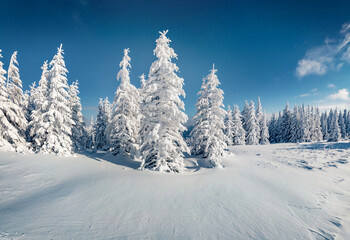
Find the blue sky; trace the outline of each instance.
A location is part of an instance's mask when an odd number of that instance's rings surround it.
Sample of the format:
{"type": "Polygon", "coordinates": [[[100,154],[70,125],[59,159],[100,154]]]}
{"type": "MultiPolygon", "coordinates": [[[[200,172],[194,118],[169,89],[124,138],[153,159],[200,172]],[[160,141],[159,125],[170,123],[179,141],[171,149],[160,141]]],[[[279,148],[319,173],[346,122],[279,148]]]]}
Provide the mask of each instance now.
{"type": "Polygon", "coordinates": [[[180,70],[179,75],[185,79],[185,90],[187,95],[185,101],[186,111],[189,116],[193,116],[195,112],[195,103],[202,79],[215,63],[225,96],[224,104],[243,106],[245,99],[256,101],[260,95],[265,110],[270,113],[282,109],[288,100],[291,105],[304,103],[318,105],[324,109],[330,106],[348,107],[350,83],[350,52],[347,40],[350,36],[350,29],[345,28],[350,21],[350,1],[301,1],[297,0],[283,1],[183,1],[109,1],[99,0],[55,1],[41,0],[34,1],[2,0],[0,18],[0,48],[3,52],[5,66],[7,68],[11,53],[17,50],[21,76],[25,90],[32,82],[40,80],[42,62],[51,60],[61,42],[64,48],[69,82],[79,80],[84,113],[88,118],[96,112],[99,98],[108,96],[111,101],[119,83],[116,78],[124,48],[130,48],[132,83],[139,87],[138,76],[143,73],[148,74],[150,65],[154,61],[153,50],[160,31],[169,29],[168,37],[172,40],[171,45],[179,56],[176,62],[180,70]]]}

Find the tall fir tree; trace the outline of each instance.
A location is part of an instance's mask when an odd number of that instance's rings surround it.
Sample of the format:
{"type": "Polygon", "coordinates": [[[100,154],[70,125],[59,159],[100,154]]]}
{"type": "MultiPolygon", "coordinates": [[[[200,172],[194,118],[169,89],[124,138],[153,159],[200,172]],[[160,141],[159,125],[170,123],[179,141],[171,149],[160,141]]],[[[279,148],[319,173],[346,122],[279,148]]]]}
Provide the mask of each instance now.
{"type": "Polygon", "coordinates": [[[302,122],[300,114],[301,116],[300,110],[298,106],[295,106],[293,110],[291,126],[291,136],[290,141],[295,143],[303,141],[302,140],[301,122],[301,120],[302,122]]]}
{"type": "Polygon", "coordinates": [[[269,141],[272,143],[277,143],[277,131],[276,131],[278,126],[277,125],[277,121],[275,113],[273,113],[272,116],[272,118],[270,119],[268,127],[269,131],[269,137],[270,135],[269,141]]]}
{"type": "Polygon", "coordinates": [[[337,109],[335,109],[330,116],[332,117],[330,123],[329,133],[328,140],[330,142],[337,142],[341,139],[341,135],[338,118],[339,117],[338,114],[337,109]]]}
{"type": "Polygon", "coordinates": [[[266,145],[266,144],[270,144],[269,139],[269,133],[267,120],[266,115],[267,114],[263,113],[262,118],[260,120],[260,137],[259,144],[266,145]]]}
{"type": "Polygon", "coordinates": [[[227,144],[228,146],[232,146],[233,144],[233,137],[234,139],[233,131],[234,125],[233,120],[233,116],[232,111],[229,105],[228,107],[225,119],[225,134],[227,138],[227,144]]]}
{"type": "Polygon", "coordinates": [[[260,125],[263,124],[263,115],[264,115],[261,102],[260,97],[258,97],[258,103],[256,111],[256,118],[258,125],[258,138],[260,143],[261,134],[261,130],[262,132],[261,128],[264,127],[260,125]]]}
{"type": "Polygon", "coordinates": [[[347,122],[347,123],[346,127],[347,126],[346,130],[347,128],[347,135],[349,139],[350,137],[350,111],[347,112],[347,118],[346,116],[347,122]]]}
{"type": "Polygon", "coordinates": [[[246,144],[249,145],[255,145],[259,144],[259,134],[258,136],[259,129],[255,113],[254,101],[250,101],[250,104],[247,104],[247,101],[244,110],[244,116],[243,114],[244,120],[244,128],[246,132],[246,144]]]}
{"type": "Polygon", "coordinates": [[[91,116],[90,124],[85,126],[86,137],[85,146],[86,149],[95,150],[95,139],[96,127],[93,116],[91,116]]]}
{"type": "Polygon", "coordinates": [[[321,118],[321,122],[322,134],[322,138],[323,140],[327,140],[328,138],[328,131],[327,116],[327,112],[323,112],[325,113],[322,113],[321,118]]]}
{"type": "Polygon", "coordinates": [[[33,137],[35,150],[38,152],[49,153],[54,153],[58,155],[71,155],[73,151],[72,146],[73,146],[71,138],[72,132],[72,127],[75,123],[72,119],[72,112],[69,105],[69,99],[67,79],[67,71],[63,57],[62,43],[50,64],[51,68],[49,73],[50,79],[48,89],[48,101],[42,105],[42,120],[34,127],[32,131],[35,132],[35,136],[33,137]]]}
{"type": "Polygon", "coordinates": [[[315,107],[317,108],[314,108],[314,139],[316,141],[322,141],[323,139],[322,129],[321,122],[321,116],[319,110],[319,108],[315,107]]]}
{"type": "Polygon", "coordinates": [[[130,65],[129,49],[124,49],[124,56],[120,64],[121,69],[118,73],[117,78],[121,82],[115,94],[113,106],[113,111],[111,119],[109,136],[111,149],[115,155],[119,153],[134,156],[138,155],[139,147],[138,139],[139,141],[140,115],[140,97],[139,92],[134,85],[130,83],[129,71],[130,65]]]}
{"type": "Polygon", "coordinates": [[[44,110],[48,104],[48,83],[49,77],[48,64],[46,60],[42,67],[42,74],[38,86],[31,92],[31,96],[34,108],[31,112],[30,121],[28,127],[29,137],[35,151],[37,150],[37,146],[41,145],[45,138],[45,131],[41,132],[37,130],[41,128],[44,123],[44,110]]]}
{"type": "Polygon", "coordinates": [[[16,136],[17,131],[15,127],[9,122],[6,116],[8,112],[12,111],[9,107],[9,103],[6,85],[6,76],[5,78],[6,71],[3,67],[3,62],[1,61],[2,57],[2,53],[1,55],[2,50],[0,48],[0,147],[6,147],[11,149],[10,142],[16,142],[12,139],[12,136],[16,136]]]}
{"type": "Polygon", "coordinates": [[[283,112],[281,126],[281,138],[282,142],[291,142],[291,138],[292,134],[291,135],[292,125],[292,115],[289,108],[289,103],[287,103],[285,108],[283,112]]]}
{"type": "Polygon", "coordinates": [[[225,126],[224,122],[225,112],[223,108],[223,91],[218,87],[220,83],[216,73],[217,71],[214,67],[203,81],[202,89],[199,93],[200,96],[197,102],[197,113],[195,117],[195,126],[191,133],[192,141],[195,149],[198,153],[202,153],[204,158],[207,158],[208,166],[212,167],[221,166],[220,156],[223,156],[227,141],[229,141],[224,133],[225,126]]]}
{"type": "Polygon", "coordinates": [[[14,117],[11,117],[12,121],[12,125],[18,130],[18,134],[21,139],[21,143],[25,143],[25,132],[27,128],[27,124],[25,100],[22,88],[22,82],[20,78],[17,57],[17,50],[12,54],[11,58],[7,74],[8,74],[7,85],[7,89],[8,95],[12,110],[12,113],[14,113],[14,117]]]}
{"type": "Polygon", "coordinates": [[[184,166],[183,159],[183,152],[189,152],[189,148],[184,140],[182,135],[186,128],[183,124],[188,120],[187,116],[184,112],[184,104],[180,97],[181,96],[185,97],[185,93],[183,89],[184,80],[176,75],[178,68],[175,63],[170,62],[172,58],[178,58],[173,49],[169,46],[170,40],[166,35],[168,31],[162,31],[160,36],[156,41],[156,47],[153,54],[158,58],[152,64],[144,91],[144,101],[142,105],[142,111],[144,115],[141,127],[141,146],[142,160],[141,169],[148,169],[163,172],[181,172],[184,166]]]}
{"type": "MultiPolygon", "coordinates": [[[[24,107],[24,98],[22,88],[22,83],[19,76],[19,70],[17,66],[18,64],[16,56],[18,55],[16,51],[11,58],[7,81],[5,84],[5,76],[6,72],[3,68],[3,64],[0,60],[0,121],[1,127],[0,125],[1,134],[3,139],[4,145],[8,145],[10,148],[19,152],[28,151],[25,135],[27,126],[27,120],[25,115],[26,111],[24,107]]],[[[0,55],[2,59],[2,57],[0,50],[0,55]]]]}
{"type": "Polygon", "coordinates": [[[76,150],[80,150],[84,148],[84,144],[86,135],[85,130],[85,126],[84,117],[82,113],[82,107],[79,95],[78,80],[74,81],[69,87],[68,93],[69,95],[68,103],[72,114],[72,119],[73,121],[71,139],[72,137],[73,146],[76,150]]]}
{"type": "Polygon", "coordinates": [[[347,138],[346,137],[346,127],[344,119],[342,112],[343,111],[339,111],[339,114],[338,119],[340,130],[342,140],[343,139],[347,138]]]}
{"type": "Polygon", "coordinates": [[[256,112],[256,118],[257,118],[259,134],[258,133],[259,143],[262,144],[269,144],[269,136],[268,125],[266,117],[266,115],[263,111],[261,101],[259,96],[258,101],[258,106],[256,112]]]}
{"type": "Polygon", "coordinates": [[[98,108],[98,112],[96,121],[95,126],[95,145],[96,149],[106,150],[109,148],[108,144],[106,131],[108,126],[110,123],[112,107],[110,103],[107,98],[105,99],[100,99],[98,108]]]}
{"type": "Polygon", "coordinates": [[[233,120],[233,126],[232,130],[233,134],[233,145],[245,145],[245,131],[243,127],[242,120],[242,116],[240,112],[239,108],[236,104],[233,109],[233,117],[232,122],[233,120]]]}

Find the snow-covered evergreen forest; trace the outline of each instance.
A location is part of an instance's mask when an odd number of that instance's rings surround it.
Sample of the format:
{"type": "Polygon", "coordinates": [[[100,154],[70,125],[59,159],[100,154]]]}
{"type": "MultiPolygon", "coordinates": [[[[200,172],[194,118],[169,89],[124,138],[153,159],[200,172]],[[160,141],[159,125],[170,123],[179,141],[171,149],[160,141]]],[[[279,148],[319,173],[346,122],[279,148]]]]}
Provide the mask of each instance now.
{"type": "Polygon", "coordinates": [[[140,76],[140,86],[139,90],[133,85],[138,79],[130,79],[131,63],[130,50],[125,48],[120,64],[120,71],[116,74],[119,85],[112,103],[106,98],[99,100],[96,120],[91,119],[91,124],[85,124],[79,93],[78,81],[70,81],[64,59],[63,45],[58,46],[57,53],[51,60],[43,62],[41,78],[31,85],[29,91],[24,92],[20,75],[20,68],[17,58],[17,52],[13,53],[6,71],[2,59],[0,63],[0,146],[4,149],[20,152],[47,153],[68,156],[86,149],[93,151],[100,150],[109,151],[116,155],[121,154],[141,162],[139,170],[146,169],[163,172],[183,172],[185,154],[201,155],[209,167],[219,167],[227,148],[234,145],[254,145],[276,143],[294,143],[327,141],[334,142],[350,138],[350,114],[347,110],[333,109],[321,113],[317,106],[295,106],[291,110],[288,103],[283,111],[268,117],[259,98],[256,105],[253,101],[246,101],[241,112],[237,104],[224,108],[224,89],[220,89],[220,82],[214,65],[207,76],[203,78],[196,105],[197,111],[194,117],[194,126],[187,139],[183,134],[188,131],[185,125],[188,120],[183,100],[185,93],[183,89],[184,79],[178,75],[179,69],[174,61],[178,56],[170,45],[171,40],[167,36],[167,31],[162,31],[156,42],[156,46],[153,52],[156,59],[151,65],[147,78],[144,74],[140,76]]]}

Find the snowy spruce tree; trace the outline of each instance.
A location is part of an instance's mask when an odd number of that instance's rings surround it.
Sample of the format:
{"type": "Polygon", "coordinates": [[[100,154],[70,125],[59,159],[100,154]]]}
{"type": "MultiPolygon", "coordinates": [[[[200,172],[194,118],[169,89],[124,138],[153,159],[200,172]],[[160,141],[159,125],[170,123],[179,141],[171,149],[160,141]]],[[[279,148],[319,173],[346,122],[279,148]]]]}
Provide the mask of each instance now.
{"type": "Polygon", "coordinates": [[[302,140],[302,131],[301,127],[302,125],[301,120],[302,122],[300,108],[297,106],[295,106],[293,110],[292,118],[291,123],[291,136],[290,141],[296,143],[301,142],[302,140]]]}
{"type": "Polygon", "coordinates": [[[86,149],[94,150],[95,148],[95,136],[96,128],[93,116],[91,116],[91,119],[90,124],[85,126],[86,137],[85,146],[86,149]]]}
{"type": "Polygon", "coordinates": [[[346,115],[347,116],[346,119],[347,119],[346,123],[347,135],[349,139],[350,137],[350,111],[348,111],[346,115]]]}
{"type": "Polygon", "coordinates": [[[258,99],[258,106],[256,112],[256,118],[257,120],[259,133],[258,134],[259,140],[259,144],[269,144],[269,136],[268,125],[265,112],[264,114],[263,112],[260,97],[258,99]]]}
{"type": "Polygon", "coordinates": [[[47,101],[43,103],[42,110],[42,117],[38,121],[38,123],[33,126],[32,131],[34,147],[37,152],[48,153],[54,153],[58,155],[71,155],[73,143],[71,138],[72,134],[72,127],[75,123],[72,119],[72,112],[69,103],[68,85],[66,75],[68,71],[65,66],[63,55],[64,53],[61,44],[56,55],[50,63],[51,68],[49,73],[50,79],[48,87],[47,101]]]}
{"type": "Polygon", "coordinates": [[[80,101],[80,97],[77,95],[79,94],[78,81],[74,81],[69,87],[68,93],[69,95],[68,103],[71,111],[71,115],[73,122],[71,136],[73,144],[73,146],[75,150],[79,150],[83,148],[85,140],[86,135],[84,125],[85,125],[83,113],[82,115],[82,106],[80,101]]]}
{"type": "Polygon", "coordinates": [[[246,144],[249,145],[255,145],[259,144],[259,134],[258,136],[259,129],[256,117],[254,103],[252,100],[249,105],[246,101],[246,103],[245,105],[243,119],[244,117],[244,127],[246,134],[246,144]]]}
{"type": "Polygon", "coordinates": [[[229,105],[228,107],[225,119],[225,134],[227,138],[227,144],[228,146],[232,146],[233,144],[233,136],[234,138],[233,131],[234,124],[233,121],[233,116],[232,111],[229,105]]]}
{"type": "Polygon", "coordinates": [[[338,119],[339,116],[338,115],[337,109],[329,115],[331,116],[329,131],[328,140],[330,142],[338,142],[341,138],[341,134],[338,119]]]}
{"type": "Polygon", "coordinates": [[[48,105],[48,81],[49,77],[48,64],[46,60],[42,67],[42,74],[39,83],[37,87],[31,91],[31,99],[33,106],[33,110],[31,111],[30,120],[28,127],[29,138],[33,145],[35,151],[37,144],[44,141],[45,135],[38,132],[37,131],[41,126],[44,122],[43,116],[45,107],[48,105]]]}
{"type": "Polygon", "coordinates": [[[5,76],[6,72],[3,68],[3,64],[0,60],[0,120],[1,126],[0,128],[2,137],[11,147],[17,151],[22,152],[27,150],[27,145],[25,137],[25,133],[27,126],[27,120],[25,114],[26,110],[24,107],[24,98],[22,88],[22,83],[20,79],[19,73],[17,58],[17,51],[12,55],[11,59],[8,72],[8,77],[5,85],[5,76]]]}
{"type": "Polygon", "coordinates": [[[223,108],[223,91],[218,86],[220,83],[216,74],[217,70],[213,67],[208,76],[203,79],[203,83],[200,92],[198,93],[200,96],[197,101],[197,112],[194,118],[195,122],[195,125],[191,133],[193,148],[195,154],[203,154],[203,157],[208,159],[208,165],[212,167],[221,166],[220,156],[223,156],[226,147],[226,142],[228,142],[227,135],[224,134],[225,125],[224,123],[225,111],[223,108]]]}
{"type": "Polygon", "coordinates": [[[184,166],[183,159],[183,152],[189,152],[189,148],[184,140],[182,135],[186,128],[183,124],[188,120],[187,116],[184,112],[184,104],[180,97],[185,97],[185,93],[183,89],[184,80],[177,76],[178,66],[170,61],[177,56],[174,51],[169,45],[170,41],[166,35],[168,31],[162,31],[160,36],[156,41],[156,47],[153,54],[158,58],[151,66],[146,86],[144,87],[142,110],[144,115],[141,126],[141,148],[142,160],[141,169],[148,169],[163,172],[181,172],[184,166]]]}
{"type": "Polygon", "coordinates": [[[10,142],[14,143],[15,142],[12,138],[12,136],[16,136],[17,134],[17,130],[8,120],[6,116],[8,112],[12,111],[9,107],[9,103],[6,85],[6,76],[5,78],[6,71],[3,67],[3,63],[1,60],[2,56],[1,52],[2,50],[0,48],[0,147],[6,147],[11,149],[10,142]]]}
{"type": "Polygon", "coordinates": [[[98,150],[106,150],[110,147],[108,147],[107,136],[107,131],[106,133],[107,128],[110,123],[111,116],[112,112],[112,107],[110,103],[107,98],[105,99],[100,99],[98,108],[98,112],[96,121],[95,126],[95,148],[98,150]]]}
{"type": "Polygon", "coordinates": [[[320,109],[316,107],[315,109],[314,107],[314,117],[313,121],[314,127],[313,126],[314,131],[314,135],[313,133],[314,139],[312,140],[317,141],[322,141],[323,139],[322,129],[321,124],[321,116],[319,110],[320,109]]]}
{"type": "Polygon", "coordinates": [[[277,143],[277,133],[276,128],[278,127],[277,125],[277,121],[275,113],[273,113],[268,125],[269,133],[269,137],[270,135],[269,141],[272,143],[277,143]]]}
{"type": "Polygon", "coordinates": [[[239,108],[236,104],[233,109],[233,114],[232,112],[233,117],[232,119],[233,125],[232,129],[233,139],[233,145],[245,145],[245,131],[243,127],[242,120],[242,116],[240,112],[239,108]]]}
{"type": "Polygon", "coordinates": [[[260,120],[260,137],[259,144],[265,145],[270,143],[269,140],[269,134],[268,125],[265,112],[263,114],[260,120]]]}
{"type": "Polygon", "coordinates": [[[258,138],[260,143],[261,127],[262,127],[261,124],[263,124],[263,113],[264,115],[261,103],[260,97],[258,97],[258,105],[256,111],[256,118],[258,125],[258,138]]]}
{"type": "Polygon", "coordinates": [[[140,97],[139,92],[134,85],[130,83],[129,71],[130,65],[129,49],[124,49],[124,56],[120,64],[121,69],[118,73],[117,78],[121,82],[115,94],[113,105],[113,111],[109,128],[109,141],[111,149],[115,155],[119,153],[130,155],[134,157],[136,156],[139,149],[139,145],[138,140],[139,140],[140,116],[140,97]]]}
{"type": "Polygon", "coordinates": [[[327,114],[325,111],[323,114],[322,112],[321,119],[321,124],[322,130],[323,140],[327,140],[328,138],[328,129],[327,118],[327,114]]]}
{"type": "Polygon", "coordinates": [[[292,125],[292,115],[289,108],[289,103],[287,103],[285,108],[283,112],[281,126],[281,141],[284,142],[291,142],[291,138],[292,134],[291,135],[292,125]]]}
{"type": "Polygon", "coordinates": [[[338,119],[340,130],[342,140],[343,139],[345,139],[347,134],[346,133],[346,127],[345,122],[342,112],[343,111],[339,111],[339,114],[338,119]]]}

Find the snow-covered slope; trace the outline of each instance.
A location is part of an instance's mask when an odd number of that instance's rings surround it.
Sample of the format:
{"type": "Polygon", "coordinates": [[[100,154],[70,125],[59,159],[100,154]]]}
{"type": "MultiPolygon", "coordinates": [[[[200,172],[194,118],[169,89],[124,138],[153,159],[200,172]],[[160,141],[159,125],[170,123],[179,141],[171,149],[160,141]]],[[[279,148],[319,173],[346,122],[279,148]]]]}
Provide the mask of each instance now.
{"type": "Polygon", "coordinates": [[[205,239],[350,239],[350,143],[291,144],[282,144],[251,146],[238,146],[230,148],[231,154],[223,159],[224,168],[208,169],[204,167],[203,160],[191,158],[186,159],[187,168],[184,174],[169,174],[137,170],[139,163],[120,157],[114,157],[104,153],[88,154],[75,157],[58,157],[50,155],[25,155],[9,152],[0,152],[0,239],[205,239]]]}

